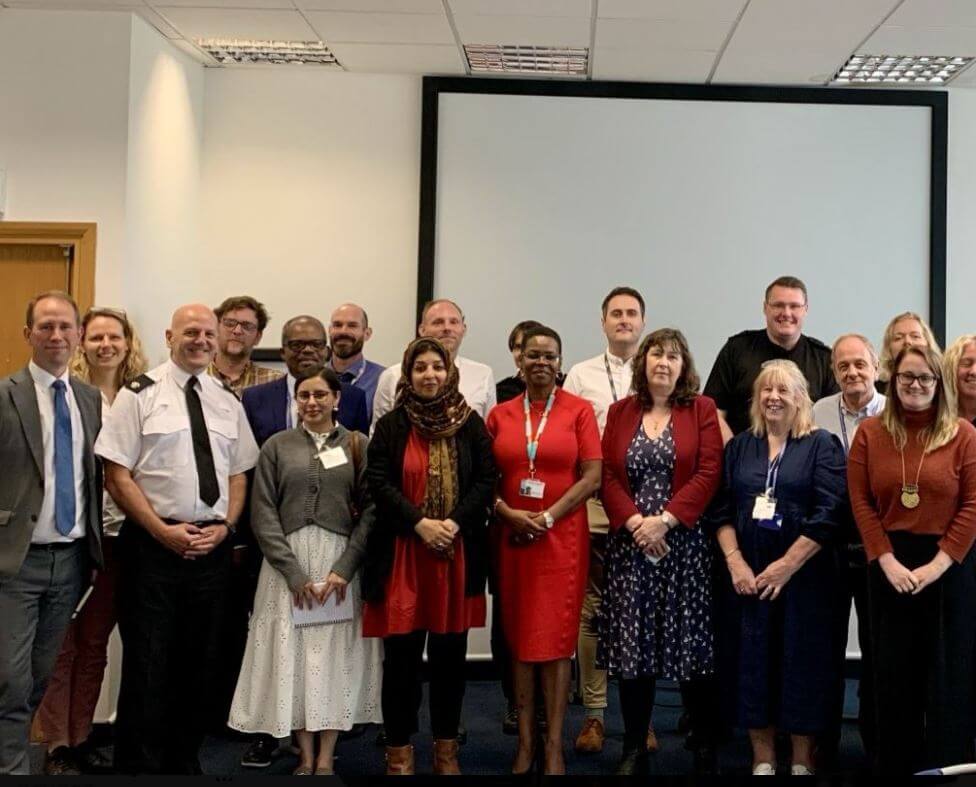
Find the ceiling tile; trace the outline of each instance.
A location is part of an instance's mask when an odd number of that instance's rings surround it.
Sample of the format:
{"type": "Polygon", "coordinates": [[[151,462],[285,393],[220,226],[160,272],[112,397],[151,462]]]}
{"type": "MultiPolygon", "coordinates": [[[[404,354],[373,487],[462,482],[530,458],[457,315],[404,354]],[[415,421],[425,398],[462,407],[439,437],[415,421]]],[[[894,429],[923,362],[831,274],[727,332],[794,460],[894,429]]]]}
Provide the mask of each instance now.
{"type": "Polygon", "coordinates": [[[601,48],[596,51],[593,61],[593,79],[611,80],[704,83],[709,74],[716,56],[716,52],[669,50],[656,48],[624,49],[601,48]]]}
{"type": "Polygon", "coordinates": [[[216,65],[217,61],[207,54],[199,50],[194,44],[189,41],[181,39],[176,39],[169,41],[173,46],[179,49],[197,61],[205,65],[216,65]]]}
{"type": "Polygon", "coordinates": [[[294,6],[291,0],[144,0],[148,5],[153,6],[209,8],[244,9],[285,9],[294,10],[294,6]]]}
{"type": "Polygon", "coordinates": [[[747,0],[600,0],[598,11],[599,18],[620,18],[686,21],[735,21],[747,0]]]}
{"type": "Polygon", "coordinates": [[[976,54],[976,27],[926,28],[907,28],[886,25],[878,30],[859,48],[860,52],[874,54],[961,55],[971,56],[976,54]]]}
{"type": "Polygon", "coordinates": [[[442,0],[295,0],[296,5],[304,10],[320,10],[370,12],[407,13],[420,13],[443,14],[444,8],[442,0]]]}
{"type": "Polygon", "coordinates": [[[238,10],[203,8],[186,8],[156,5],[156,9],[187,38],[221,38],[303,40],[317,40],[317,36],[297,11],[248,9],[238,10]]]}
{"type": "Polygon", "coordinates": [[[592,14],[592,0],[447,0],[454,15],[480,15],[578,17],[590,18],[592,14]]]}
{"type": "Polygon", "coordinates": [[[445,15],[422,14],[362,13],[319,11],[307,11],[307,18],[323,40],[329,42],[431,44],[455,44],[455,38],[445,15]]]}
{"type": "Polygon", "coordinates": [[[976,3],[971,0],[905,0],[887,20],[886,25],[905,27],[921,27],[976,26],[976,3]]]}
{"type": "Polygon", "coordinates": [[[142,0],[2,0],[5,6],[11,8],[56,10],[103,11],[122,11],[144,6],[142,0]]]}
{"type": "Polygon", "coordinates": [[[429,46],[388,44],[336,43],[329,46],[345,69],[352,72],[397,73],[409,74],[450,75],[465,74],[464,66],[456,46],[439,45],[429,46]]]}
{"type": "Polygon", "coordinates": [[[804,86],[825,85],[847,58],[839,58],[835,52],[820,52],[787,47],[762,51],[752,51],[748,57],[739,59],[723,57],[712,79],[712,83],[759,84],[778,84],[804,86]]]}
{"type": "Polygon", "coordinates": [[[732,22],[697,22],[664,21],[640,19],[598,19],[596,30],[596,47],[598,51],[602,48],[635,48],[658,47],[671,50],[682,49],[705,51],[718,51],[728,35],[732,22]]]}
{"type": "Polygon", "coordinates": [[[462,42],[472,44],[495,44],[588,47],[590,43],[590,20],[582,18],[474,15],[476,16],[455,16],[454,20],[462,42]]]}

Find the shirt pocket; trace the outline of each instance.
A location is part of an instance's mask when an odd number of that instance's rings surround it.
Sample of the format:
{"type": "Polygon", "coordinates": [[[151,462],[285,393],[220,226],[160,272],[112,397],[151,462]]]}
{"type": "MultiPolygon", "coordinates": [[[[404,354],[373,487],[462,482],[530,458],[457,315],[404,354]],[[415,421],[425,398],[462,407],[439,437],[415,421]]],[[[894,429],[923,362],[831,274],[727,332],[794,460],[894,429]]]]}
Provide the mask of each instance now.
{"type": "Polygon", "coordinates": [[[226,473],[232,464],[231,457],[239,435],[239,428],[238,421],[233,417],[233,413],[228,412],[219,414],[213,418],[208,417],[207,422],[215,463],[215,468],[221,473],[226,473]]]}
{"type": "Polygon", "coordinates": [[[143,454],[139,466],[141,470],[157,470],[169,467],[181,467],[188,464],[190,452],[190,431],[188,418],[181,415],[155,415],[147,418],[143,425],[143,454]]]}

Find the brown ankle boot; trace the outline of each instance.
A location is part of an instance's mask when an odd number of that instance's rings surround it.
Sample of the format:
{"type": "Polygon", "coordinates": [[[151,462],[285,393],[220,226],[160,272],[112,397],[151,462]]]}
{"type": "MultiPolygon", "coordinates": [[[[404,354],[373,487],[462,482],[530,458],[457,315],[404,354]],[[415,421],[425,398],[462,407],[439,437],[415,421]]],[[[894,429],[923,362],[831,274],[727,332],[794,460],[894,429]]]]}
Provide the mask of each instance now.
{"type": "Polygon", "coordinates": [[[392,746],[386,746],[386,775],[414,775],[414,750],[412,745],[408,745],[396,747],[392,746]]]}
{"type": "Polygon", "coordinates": [[[461,775],[457,757],[458,753],[458,743],[456,738],[454,739],[435,739],[433,743],[433,773],[436,775],[461,775]]]}

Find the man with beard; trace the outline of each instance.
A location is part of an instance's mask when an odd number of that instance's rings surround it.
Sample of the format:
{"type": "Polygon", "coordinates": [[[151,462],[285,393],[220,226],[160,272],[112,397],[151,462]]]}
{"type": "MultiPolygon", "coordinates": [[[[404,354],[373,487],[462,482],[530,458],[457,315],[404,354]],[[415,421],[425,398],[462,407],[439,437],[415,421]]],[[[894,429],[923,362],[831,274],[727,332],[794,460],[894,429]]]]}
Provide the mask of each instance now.
{"type": "Polygon", "coordinates": [[[345,303],[336,308],[330,318],[328,329],[332,355],[329,365],[338,375],[342,383],[355,386],[365,393],[368,413],[372,414],[374,396],[379,378],[385,367],[365,358],[363,351],[365,342],[371,338],[372,334],[365,309],[357,304],[345,303]]]}
{"type": "Polygon", "coordinates": [[[251,296],[242,295],[226,298],[214,311],[218,319],[217,352],[207,371],[222,381],[239,396],[248,387],[273,381],[282,377],[282,373],[274,369],[255,365],[250,359],[252,351],[260,342],[269,319],[266,307],[251,296]]]}

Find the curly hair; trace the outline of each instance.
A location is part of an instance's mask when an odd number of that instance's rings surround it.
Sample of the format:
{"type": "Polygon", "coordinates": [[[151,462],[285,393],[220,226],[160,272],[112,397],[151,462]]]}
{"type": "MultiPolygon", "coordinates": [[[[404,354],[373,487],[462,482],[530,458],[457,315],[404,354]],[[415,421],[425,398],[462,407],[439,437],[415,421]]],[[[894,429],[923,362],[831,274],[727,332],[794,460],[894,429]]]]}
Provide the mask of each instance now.
{"type": "Polygon", "coordinates": [[[665,351],[674,349],[680,352],[682,360],[682,368],[673,391],[669,397],[668,404],[682,406],[690,404],[699,393],[701,383],[686,339],[680,330],[672,328],[665,328],[654,331],[644,338],[632,361],[632,381],[633,390],[643,410],[652,409],[654,402],[648,383],[646,369],[646,358],[651,348],[658,347],[665,351]]]}
{"type": "MultiPolygon", "coordinates": [[[[126,355],[116,372],[116,388],[120,389],[145,372],[148,366],[141,342],[125,312],[121,310],[105,307],[91,307],[82,318],[82,336],[86,332],[89,324],[95,317],[106,317],[116,320],[121,325],[127,348],[126,355]]],[[[69,365],[70,374],[87,383],[91,383],[90,366],[81,341],[69,365]]]]}

